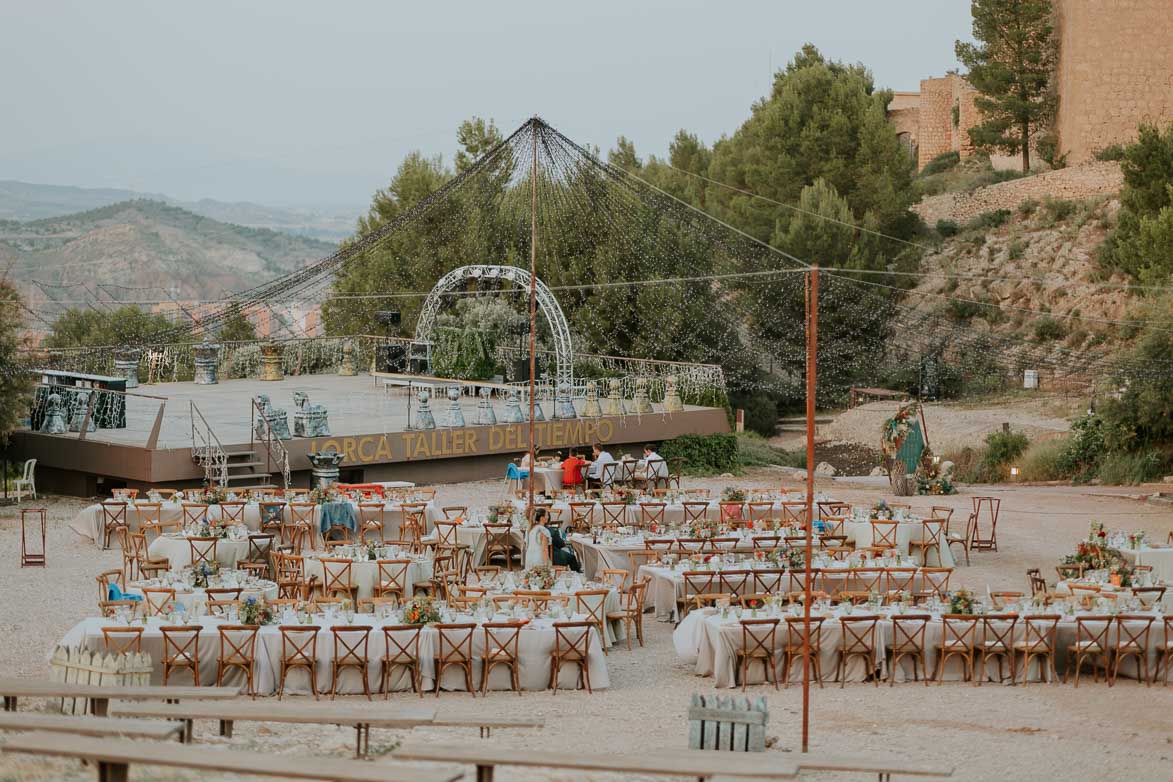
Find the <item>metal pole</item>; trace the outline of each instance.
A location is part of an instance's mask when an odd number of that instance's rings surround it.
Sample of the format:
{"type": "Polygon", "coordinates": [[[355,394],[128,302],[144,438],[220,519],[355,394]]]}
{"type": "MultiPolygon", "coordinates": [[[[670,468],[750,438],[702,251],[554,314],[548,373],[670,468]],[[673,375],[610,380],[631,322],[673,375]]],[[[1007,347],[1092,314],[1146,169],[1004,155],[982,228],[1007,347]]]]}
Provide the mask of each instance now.
{"type": "Polygon", "coordinates": [[[535,431],[534,427],[536,370],[536,185],[538,130],[536,117],[531,120],[533,146],[531,168],[531,238],[529,304],[529,418],[528,447],[529,457],[527,514],[532,512],[534,497],[534,481],[536,470],[535,431]]]}
{"type": "Polygon", "coordinates": [[[809,736],[810,680],[810,641],[812,534],[814,520],[815,418],[818,288],[818,267],[814,266],[806,277],[806,345],[807,349],[806,366],[806,425],[807,447],[807,520],[805,534],[803,652],[802,748],[802,752],[808,752],[809,736]]]}

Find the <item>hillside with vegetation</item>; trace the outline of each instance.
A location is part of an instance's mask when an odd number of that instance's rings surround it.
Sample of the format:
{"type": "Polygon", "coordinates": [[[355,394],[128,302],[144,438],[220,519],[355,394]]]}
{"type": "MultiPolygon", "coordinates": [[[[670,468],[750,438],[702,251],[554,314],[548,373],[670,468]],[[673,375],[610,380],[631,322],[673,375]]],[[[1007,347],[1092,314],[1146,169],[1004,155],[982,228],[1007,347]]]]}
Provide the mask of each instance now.
{"type": "Polygon", "coordinates": [[[216,299],[231,291],[245,289],[302,267],[334,251],[334,244],[268,230],[225,223],[155,201],[134,199],[75,214],[27,222],[0,221],[0,268],[23,288],[30,305],[42,309],[56,301],[72,300],[94,295],[97,285],[122,285],[130,290],[116,290],[115,299],[216,299]]]}

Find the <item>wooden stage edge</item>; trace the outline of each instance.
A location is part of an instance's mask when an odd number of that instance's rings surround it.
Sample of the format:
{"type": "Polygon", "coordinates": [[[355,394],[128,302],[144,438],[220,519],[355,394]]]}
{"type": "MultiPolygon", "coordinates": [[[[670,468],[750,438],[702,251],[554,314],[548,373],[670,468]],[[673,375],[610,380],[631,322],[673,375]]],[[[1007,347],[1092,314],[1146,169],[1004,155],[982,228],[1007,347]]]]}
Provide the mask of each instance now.
{"type": "MultiPolygon", "coordinates": [[[[508,462],[525,451],[528,441],[528,423],[412,431],[376,432],[282,441],[289,453],[294,486],[309,486],[310,471],[308,454],[333,448],[345,457],[341,465],[341,479],[347,483],[405,479],[421,485],[501,478],[508,462]]],[[[78,496],[96,496],[114,487],[185,486],[201,483],[204,475],[193,459],[190,447],[153,449],[92,439],[79,440],[76,434],[51,435],[18,430],[12,433],[11,458],[36,458],[38,489],[78,496]]],[[[536,444],[540,451],[561,450],[599,442],[623,453],[646,442],[657,443],[680,435],[730,432],[730,426],[724,409],[690,407],[681,412],[543,421],[535,423],[536,444]]],[[[250,443],[223,443],[226,451],[250,450],[250,443]]],[[[263,459],[262,446],[256,447],[258,458],[263,459]]]]}

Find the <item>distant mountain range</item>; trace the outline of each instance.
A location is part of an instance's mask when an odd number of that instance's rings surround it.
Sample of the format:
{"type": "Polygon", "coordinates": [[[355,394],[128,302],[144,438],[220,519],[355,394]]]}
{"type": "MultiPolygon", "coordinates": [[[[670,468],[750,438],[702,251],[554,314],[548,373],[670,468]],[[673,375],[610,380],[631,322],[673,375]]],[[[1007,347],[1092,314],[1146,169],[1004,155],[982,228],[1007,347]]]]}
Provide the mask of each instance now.
{"type": "Polygon", "coordinates": [[[129,190],[34,184],[10,180],[0,180],[0,220],[29,221],[60,217],[127,201],[144,199],[167,203],[215,220],[253,228],[265,228],[336,243],[352,234],[361,208],[334,208],[312,209],[275,207],[248,202],[225,202],[208,199],[186,202],[158,193],[146,193],[129,190]]]}
{"type": "MultiPolygon", "coordinates": [[[[98,284],[108,285],[102,300],[217,299],[232,291],[249,288],[302,267],[332,253],[338,245],[305,236],[225,222],[156,200],[137,199],[121,201],[80,212],[30,221],[0,220],[0,274],[16,280],[30,307],[50,316],[68,302],[98,296],[98,284]]],[[[55,187],[39,202],[43,210],[63,209],[75,190],[77,199],[107,198],[121,191],[97,191],[55,187]]]]}

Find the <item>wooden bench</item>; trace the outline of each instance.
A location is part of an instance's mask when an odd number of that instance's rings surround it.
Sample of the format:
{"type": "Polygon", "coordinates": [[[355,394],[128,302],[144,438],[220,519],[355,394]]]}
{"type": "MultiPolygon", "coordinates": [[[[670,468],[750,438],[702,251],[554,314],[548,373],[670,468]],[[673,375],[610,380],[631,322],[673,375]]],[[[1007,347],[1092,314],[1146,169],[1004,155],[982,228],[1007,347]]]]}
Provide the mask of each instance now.
{"type": "Polygon", "coordinates": [[[859,756],[835,756],[817,752],[794,755],[794,759],[799,765],[801,771],[826,771],[852,773],[876,773],[880,782],[889,782],[894,774],[898,776],[911,776],[944,778],[952,775],[954,768],[921,763],[901,758],[890,758],[859,756]]]}
{"type": "Polygon", "coordinates": [[[798,763],[793,757],[779,753],[734,753],[684,749],[672,752],[641,753],[637,755],[624,755],[602,750],[598,752],[529,751],[480,742],[471,745],[433,742],[424,743],[417,742],[403,745],[392,753],[394,757],[406,760],[476,765],[476,782],[492,782],[496,765],[521,766],[635,774],[653,774],[691,777],[703,782],[718,777],[734,779],[774,780],[793,779],[798,774],[798,763]]]}
{"type": "Polygon", "coordinates": [[[110,700],[161,700],[174,702],[196,700],[231,700],[239,697],[239,689],[234,687],[196,687],[186,686],[168,687],[151,685],[126,687],[106,686],[24,679],[0,678],[0,693],[3,697],[4,711],[16,711],[19,698],[53,699],[58,698],[84,698],[88,700],[90,715],[106,717],[110,700]]]}
{"type": "Polygon", "coordinates": [[[188,746],[81,736],[64,737],[59,734],[36,732],[10,738],[3,751],[45,756],[76,758],[89,761],[98,767],[98,782],[127,782],[130,765],[134,764],[294,779],[324,780],[328,782],[454,782],[462,774],[346,759],[277,755],[254,751],[218,750],[188,746]]]}
{"type": "Polygon", "coordinates": [[[17,732],[40,731],[104,737],[116,736],[160,740],[167,740],[176,737],[182,742],[184,737],[182,726],[176,723],[142,719],[116,719],[108,717],[79,716],[37,713],[9,713],[0,713],[0,730],[17,732]]]}
{"type": "Polygon", "coordinates": [[[242,701],[224,703],[200,703],[178,704],[154,703],[115,703],[111,708],[112,715],[139,718],[163,718],[183,721],[185,740],[190,743],[192,736],[192,727],[194,719],[210,719],[219,721],[220,735],[231,736],[234,723],[238,721],[304,724],[328,724],[352,727],[356,730],[356,757],[363,757],[369,754],[370,728],[411,728],[419,726],[480,727],[482,738],[494,727],[541,727],[543,721],[488,717],[437,717],[435,707],[414,704],[377,710],[366,704],[242,701]]]}

